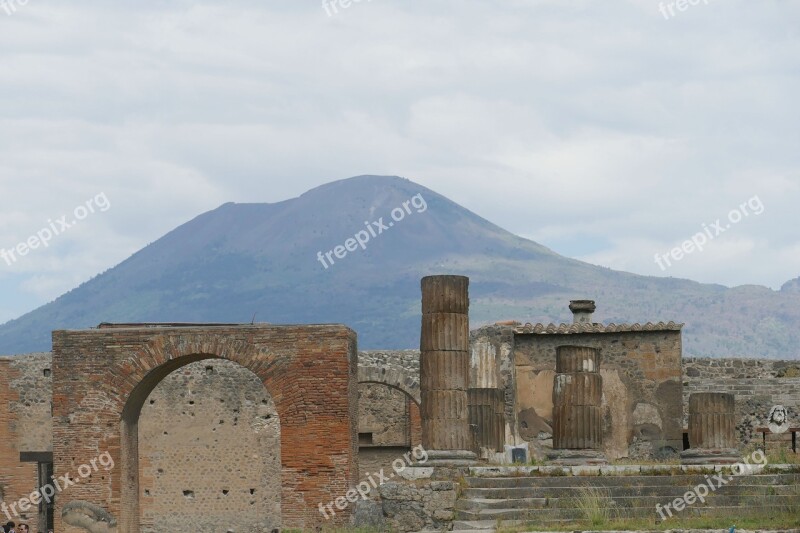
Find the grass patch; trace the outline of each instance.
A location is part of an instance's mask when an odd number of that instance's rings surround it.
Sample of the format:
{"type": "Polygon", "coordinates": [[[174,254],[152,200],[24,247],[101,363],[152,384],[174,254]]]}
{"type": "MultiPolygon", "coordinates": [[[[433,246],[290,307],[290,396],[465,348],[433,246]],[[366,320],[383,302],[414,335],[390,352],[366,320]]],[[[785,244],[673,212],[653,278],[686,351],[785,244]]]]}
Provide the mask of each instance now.
{"type": "Polygon", "coordinates": [[[742,450],[742,457],[750,458],[755,451],[758,450],[765,454],[767,461],[767,465],[776,464],[800,465],[800,453],[793,453],[788,442],[786,446],[779,449],[772,449],[767,452],[764,451],[762,442],[752,442],[742,450]]]}
{"type": "Polygon", "coordinates": [[[767,464],[783,464],[800,465],[800,454],[792,452],[789,448],[782,448],[778,450],[770,450],[767,454],[767,464]]]}
{"type": "Polygon", "coordinates": [[[610,492],[607,488],[592,486],[580,487],[577,491],[577,495],[574,499],[574,507],[580,511],[586,521],[594,528],[608,522],[614,514],[613,512],[614,502],[610,496],[610,492]]]}

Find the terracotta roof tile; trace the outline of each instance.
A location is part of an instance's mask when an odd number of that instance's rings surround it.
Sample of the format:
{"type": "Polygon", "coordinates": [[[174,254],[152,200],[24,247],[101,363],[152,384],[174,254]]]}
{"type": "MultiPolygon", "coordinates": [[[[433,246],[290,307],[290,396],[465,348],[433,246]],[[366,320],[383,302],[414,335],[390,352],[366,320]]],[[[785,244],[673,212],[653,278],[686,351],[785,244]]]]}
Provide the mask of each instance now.
{"type": "Polygon", "coordinates": [[[563,324],[545,324],[539,323],[535,324],[527,323],[523,325],[519,325],[514,328],[514,332],[518,334],[569,334],[592,333],[612,333],[627,332],[650,331],[680,331],[684,324],[671,321],[667,322],[661,321],[657,323],[648,322],[643,325],[638,323],[628,324],[618,324],[610,323],[606,325],[599,323],[563,324]]]}

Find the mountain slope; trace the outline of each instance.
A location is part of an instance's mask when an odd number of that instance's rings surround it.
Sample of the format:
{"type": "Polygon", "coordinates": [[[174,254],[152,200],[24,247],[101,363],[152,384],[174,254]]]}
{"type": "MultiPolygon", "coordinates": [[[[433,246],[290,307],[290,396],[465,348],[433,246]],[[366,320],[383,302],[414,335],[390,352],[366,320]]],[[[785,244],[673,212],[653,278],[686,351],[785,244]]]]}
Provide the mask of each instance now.
{"type": "Polygon", "coordinates": [[[569,321],[568,299],[589,298],[598,301],[596,319],[608,322],[672,320],[686,322],[684,352],[688,355],[798,357],[800,294],[794,290],[772,291],[763,287],[748,286],[731,289],[670,278],[653,278],[618,272],[565,258],[536,243],[511,234],[427,188],[398,177],[360,176],[314,188],[297,198],[273,204],[225,204],[182,225],[117,266],[42,307],[0,327],[0,354],[50,349],[50,330],[94,326],[101,322],[185,321],[218,322],[251,322],[255,313],[257,321],[276,323],[345,323],[357,331],[361,349],[418,347],[420,276],[438,273],[456,273],[471,276],[471,316],[473,327],[481,322],[512,318],[527,321],[569,321]],[[365,242],[363,250],[352,238],[357,235],[365,242]]]}

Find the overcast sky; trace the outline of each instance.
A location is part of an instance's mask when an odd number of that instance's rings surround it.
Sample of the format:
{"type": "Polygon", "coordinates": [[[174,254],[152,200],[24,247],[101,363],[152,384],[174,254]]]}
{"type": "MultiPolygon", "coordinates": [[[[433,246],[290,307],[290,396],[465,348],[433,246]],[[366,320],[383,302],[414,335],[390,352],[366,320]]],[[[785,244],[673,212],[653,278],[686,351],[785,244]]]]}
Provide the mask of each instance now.
{"type": "Polygon", "coordinates": [[[193,2],[6,0],[0,14],[0,249],[13,249],[45,227],[64,232],[11,264],[0,259],[0,322],[21,315],[111,267],[180,224],[226,202],[277,202],[332,180],[363,174],[400,175],[429,187],[516,234],[536,240],[562,254],[616,269],[730,285],[758,284],[776,288],[800,274],[800,97],[800,1],[702,0],[682,11],[658,0],[368,1],[329,0],[327,10],[319,0],[193,2]],[[700,231],[715,237],[662,270],[654,260],[700,231]],[[95,210],[66,231],[56,222],[91,199],[95,210]],[[749,200],[748,215],[727,217],[749,200]],[[716,219],[727,231],[716,236],[716,219]]]}

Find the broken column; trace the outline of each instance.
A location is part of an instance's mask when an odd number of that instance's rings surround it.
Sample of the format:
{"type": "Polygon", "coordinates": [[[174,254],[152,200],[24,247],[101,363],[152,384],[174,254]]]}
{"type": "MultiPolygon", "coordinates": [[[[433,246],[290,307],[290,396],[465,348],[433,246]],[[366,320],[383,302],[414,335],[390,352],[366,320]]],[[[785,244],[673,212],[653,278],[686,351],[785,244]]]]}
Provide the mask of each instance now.
{"type": "Polygon", "coordinates": [[[602,378],[598,371],[600,359],[598,350],[590,347],[572,346],[559,346],[556,350],[556,374],[554,378],[553,399],[553,453],[549,456],[554,462],[567,465],[576,464],[601,464],[607,461],[600,450],[603,440],[602,415],[602,378]]]}
{"type": "Polygon", "coordinates": [[[736,463],[739,459],[736,448],[735,399],[734,394],[710,392],[711,393],[694,393],[689,396],[689,414],[688,429],[690,449],[681,452],[681,461],[685,464],[729,464],[736,463]]]}
{"type": "Polygon", "coordinates": [[[505,436],[505,392],[498,387],[497,355],[495,346],[490,343],[478,340],[470,343],[469,381],[468,396],[469,424],[472,435],[473,450],[483,459],[496,460],[495,454],[504,452],[505,436]]]}
{"type": "Polygon", "coordinates": [[[422,296],[422,321],[420,347],[420,369],[422,440],[424,448],[428,451],[429,463],[442,462],[453,464],[464,461],[471,462],[477,457],[471,450],[472,444],[468,418],[469,347],[468,292],[469,278],[462,276],[443,275],[424,277],[421,282],[422,296]]]}
{"type": "Polygon", "coordinates": [[[468,399],[469,423],[473,439],[473,450],[482,457],[490,458],[491,453],[503,452],[505,440],[504,411],[504,391],[494,388],[468,388],[468,399]]]}

